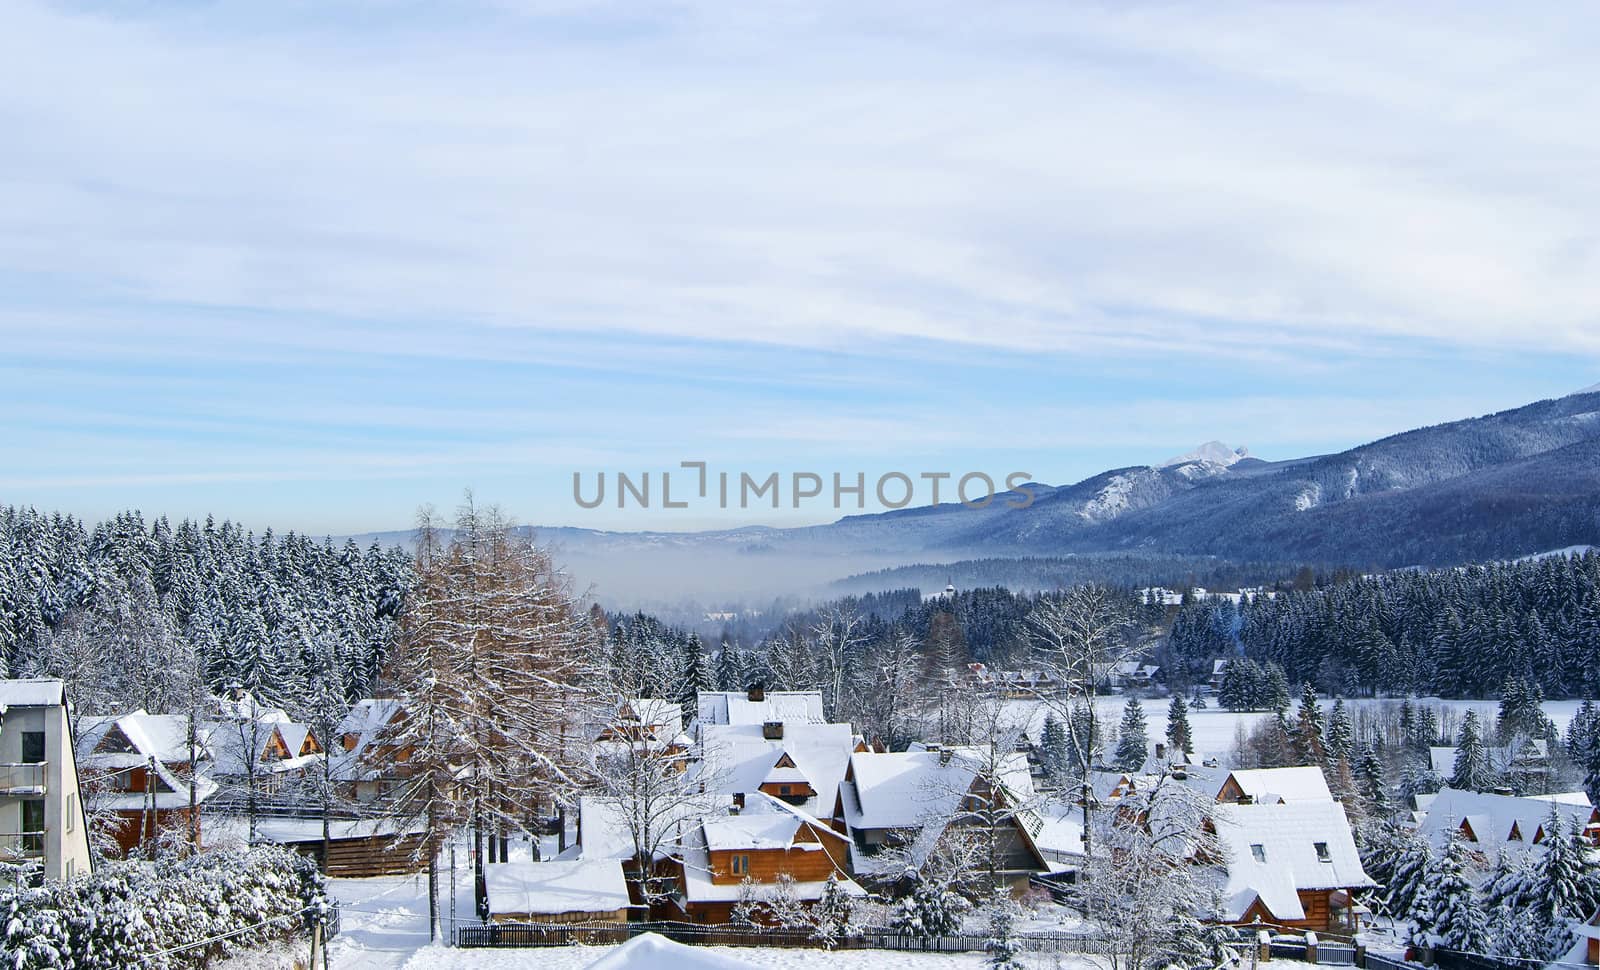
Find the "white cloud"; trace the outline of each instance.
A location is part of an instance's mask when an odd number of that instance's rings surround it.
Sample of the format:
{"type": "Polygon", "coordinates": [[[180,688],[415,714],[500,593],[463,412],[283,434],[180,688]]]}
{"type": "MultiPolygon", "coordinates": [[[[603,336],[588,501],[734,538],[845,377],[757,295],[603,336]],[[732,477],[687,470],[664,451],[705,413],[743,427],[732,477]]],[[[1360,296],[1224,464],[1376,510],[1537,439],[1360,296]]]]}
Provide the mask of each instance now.
{"type": "Polygon", "coordinates": [[[868,6],[682,6],[641,25],[631,5],[468,5],[457,18],[409,5],[300,6],[273,15],[240,3],[115,18],[23,2],[10,9],[0,45],[0,120],[26,136],[0,160],[0,272],[45,275],[108,300],[283,312],[234,324],[301,346],[331,339],[283,321],[302,315],[381,321],[436,320],[829,347],[915,338],[1086,355],[1123,355],[1157,347],[1197,353],[1283,353],[1397,337],[1479,346],[1542,346],[1600,355],[1600,134],[1582,120],[1598,114],[1595,61],[1566,17],[1359,5],[1236,7],[1199,17],[1183,6],[868,6]]]}

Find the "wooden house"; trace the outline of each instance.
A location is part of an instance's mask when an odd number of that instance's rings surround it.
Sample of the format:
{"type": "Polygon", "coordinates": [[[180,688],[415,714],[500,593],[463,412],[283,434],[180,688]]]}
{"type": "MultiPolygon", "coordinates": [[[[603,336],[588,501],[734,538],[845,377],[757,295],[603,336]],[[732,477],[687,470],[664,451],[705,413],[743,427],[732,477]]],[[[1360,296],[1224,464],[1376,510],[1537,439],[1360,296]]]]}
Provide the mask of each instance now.
{"type": "Polygon", "coordinates": [[[829,880],[838,880],[844,891],[855,896],[866,895],[849,877],[849,839],[802,810],[777,799],[758,793],[747,799],[746,808],[734,814],[704,816],[688,833],[675,852],[678,882],[673,901],[685,920],[698,923],[727,923],[741,899],[750,896],[757,900],[775,887],[782,875],[794,879],[790,887],[800,905],[808,905],[820,898],[829,880]]]}
{"type": "Polygon", "coordinates": [[[1224,849],[1220,874],[1221,921],[1238,925],[1254,923],[1349,936],[1358,931],[1364,909],[1356,901],[1355,894],[1378,885],[1364,872],[1343,806],[1333,800],[1216,805],[1210,822],[1224,849]]]}
{"type": "Polygon", "coordinates": [[[188,833],[192,814],[217,792],[217,783],[204,772],[204,765],[212,759],[210,732],[197,724],[195,742],[191,750],[189,718],[179,715],[150,715],[141,710],[117,717],[84,717],[80,719],[79,760],[85,775],[95,780],[85,788],[93,810],[112,812],[120,821],[114,832],[121,853],[128,854],[172,830],[188,833]]]}
{"type": "Polygon", "coordinates": [[[914,867],[925,863],[950,827],[997,827],[1002,869],[999,874],[1015,889],[1025,888],[1029,876],[1050,869],[1036,842],[1044,822],[1030,806],[1034,796],[1031,775],[1025,753],[1011,753],[1004,758],[998,778],[987,777],[984,752],[972,748],[944,747],[893,753],[862,752],[853,754],[837,794],[831,821],[834,828],[849,835],[853,874],[863,878],[886,879],[904,871],[903,862],[886,871],[881,860],[885,849],[904,849],[914,867]]]}
{"type": "Polygon", "coordinates": [[[1262,769],[1234,770],[1226,776],[1217,791],[1214,800],[1219,803],[1234,804],[1283,804],[1301,802],[1333,802],[1333,797],[1322,769],[1316,765],[1262,769]]]}

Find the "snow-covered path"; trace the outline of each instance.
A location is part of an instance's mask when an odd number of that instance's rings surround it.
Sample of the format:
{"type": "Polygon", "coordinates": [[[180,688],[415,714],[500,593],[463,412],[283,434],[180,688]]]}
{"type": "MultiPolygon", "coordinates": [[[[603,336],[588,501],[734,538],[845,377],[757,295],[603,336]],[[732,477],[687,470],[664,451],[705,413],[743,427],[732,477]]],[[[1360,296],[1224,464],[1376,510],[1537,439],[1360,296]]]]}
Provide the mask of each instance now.
{"type": "MultiPolygon", "coordinates": [[[[428,945],[426,875],[421,874],[367,879],[334,879],[329,882],[330,891],[340,901],[341,931],[330,948],[330,963],[341,970],[397,970],[407,964],[415,953],[428,945]]],[[[470,916],[472,907],[470,873],[457,873],[458,912],[470,916]]],[[[444,918],[448,919],[448,874],[441,873],[441,908],[444,918]]],[[[448,961],[434,966],[452,966],[448,961]]]]}

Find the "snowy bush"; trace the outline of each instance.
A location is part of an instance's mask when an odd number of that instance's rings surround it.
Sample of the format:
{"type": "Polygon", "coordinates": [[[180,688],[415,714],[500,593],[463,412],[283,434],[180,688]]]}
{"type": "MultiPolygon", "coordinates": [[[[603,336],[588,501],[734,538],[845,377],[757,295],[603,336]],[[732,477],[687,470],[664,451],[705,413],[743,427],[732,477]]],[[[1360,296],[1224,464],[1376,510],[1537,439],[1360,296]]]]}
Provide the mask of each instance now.
{"type": "Polygon", "coordinates": [[[958,894],[938,884],[925,880],[919,880],[911,894],[901,901],[891,920],[892,928],[902,933],[923,938],[931,938],[959,933],[962,925],[962,917],[971,905],[958,894]]]}
{"type": "Polygon", "coordinates": [[[65,967],[93,970],[200,967],[210,960],[224,959],[303,932],[310,923],[310,914],[325,912],[328,904],[320,876],[311,860],[284,848],[268,847],[245,851],[218,851],[163,863],[127,862],[102,865],[93,875],[36,889],[0,892],[0,910],[5,913],[4,964],[7,970],[65,967]]]}

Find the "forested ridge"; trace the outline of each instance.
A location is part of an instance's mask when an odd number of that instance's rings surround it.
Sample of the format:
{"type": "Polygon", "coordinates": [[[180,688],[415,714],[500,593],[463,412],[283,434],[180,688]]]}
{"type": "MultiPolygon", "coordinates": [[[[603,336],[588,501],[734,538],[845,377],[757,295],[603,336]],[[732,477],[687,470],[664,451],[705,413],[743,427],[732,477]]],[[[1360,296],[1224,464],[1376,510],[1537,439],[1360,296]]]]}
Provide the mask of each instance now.
{"type": "Polygon", "coordinates": [[[0,505],[0,672],[8,676],[61,676],[72,682],[80,707],[174,709],[182,672],[195,672],[213,691],[237,682],[264,699],[292,706],[320,679],[351,700],[371,693],[412,575],[411,558],[399,549],[366,548],[269,530],[257,535],[230,521],[147,521],[133,510],[90,527],[71,516],[0,505]]]}
{"type": "Polygon", "coordinates": [[[1169,678],[1202,679],[1210,675],[1212,659],[1237,655],[1280,665],[1292,683],[1311,682],[1326,692],[1343,694],[1412,693],[1459,697],[1494,697],[1509,677],[1538,684],[1547,697],[1587,697],[1600,692],[1600,554],[1592,553],[1426,571],[1410,570],[1355,578],[1320,588],[1247,598],[1240,604],[1206,600],[1183,608],[1175,618],[1168,642],[1169,678]]]}

